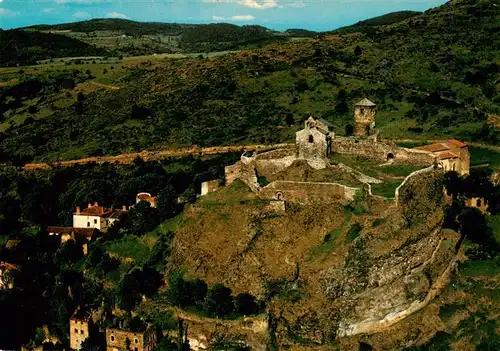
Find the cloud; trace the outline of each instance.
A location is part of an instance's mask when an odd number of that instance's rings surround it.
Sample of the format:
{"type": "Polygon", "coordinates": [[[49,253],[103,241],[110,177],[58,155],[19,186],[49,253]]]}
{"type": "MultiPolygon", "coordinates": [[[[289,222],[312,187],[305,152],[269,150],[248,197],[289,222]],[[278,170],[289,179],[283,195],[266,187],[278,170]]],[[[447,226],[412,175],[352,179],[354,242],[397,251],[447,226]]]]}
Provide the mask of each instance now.
{"type": "Polygon", "coordinates": [[[236,15],[229,17],[217,16],[213,16],[212,19],[214,21],[227,21],[232,22],[247,21],[251,21],[255,20],[255,17],[251,15],[236,15]]]}
{"type": "Polygon", "coordinates": [[[278,2],[275,0],[201,0],[202,2],[209,3],[233,3],[237,4],[254,9],[262,10],[271,8],[276,7],[278,6],[278,2]]]}
{"type": "Polygon", "coordinates": [[[109,12],[107,15],[107,17],[114,18],[128,19],[130,18],[126,15],[121,13],[115,12],[109,12]]]}
{"type": "Polygon", "coordinates": [[[41,10],[42,13],[47,14],[52,12],[56,9],[52,8],[45,8],[41,10]]]}
{"type": "Polygon", "coordinates": [[[73,13],[72,17],[75,18],[82,19],[86,18],[90,18],[92,16],[87,12],[79,11],[74,13],[73,13]]]}
{"type": "Polygon", "coordinates": [[[3,8],[0,7],[0,16],[12,16],[16,15],[16,13],[7,9],[3,8]]]}
{"type": "Polygon", "coordinates": [[[261,2],[256,0],[241,0],[237,2],[241,5],[255,9],[262,10],[272,8],[278,6],[278,3],[274,0],[265,0],[261,2]]]}
{"type": "Polygon", "coordinates": [[[55,0],[56,3],[61,4],[69,3],[84,4],[93,4],[108,3],[113,2],[110,0],[55,0]]]}
{"type": "Polygon", "coordinates": [[[302,1],[295,1],[290,3],[289,3],[285,6],[290,7],[299,8],[303,8],[307,6],[307,4],[302,1]]]}

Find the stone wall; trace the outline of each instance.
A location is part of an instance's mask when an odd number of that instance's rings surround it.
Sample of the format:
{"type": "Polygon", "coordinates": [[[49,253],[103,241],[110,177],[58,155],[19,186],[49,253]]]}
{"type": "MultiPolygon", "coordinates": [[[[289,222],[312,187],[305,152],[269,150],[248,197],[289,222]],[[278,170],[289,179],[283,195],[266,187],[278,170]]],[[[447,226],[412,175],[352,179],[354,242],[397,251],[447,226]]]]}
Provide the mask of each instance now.
{"type": "Polygon", "coordinates": [[[229,185],[237,179],[239,179],[249,186],[251,190],[255,192],[259,190],[260,187],[257,181],[257,176],[253,164],[249,164],[242,161],[240,161],[233,165],[225,167],[225,185],[229,185]]]}
{"type": "Polygon", "coordinates": [[[259,197],[268,200],[281,200],[303,204],[322,203],[349,202],[353,200],[356,193],[359,189],[345,186],[340,184],[332,183],[295,182],[291,181],[275,181],[263,188],[259,193],[259,197]]]}
{"type": "Polygon", "coordinates": [[[404,148],[400,148],[391,141],[381,140],[365,139],[338,137],[332,140],[332,151],[336,153],[366,157],[381,162],[392,160],[396,163],[401,163],[413,165],[429,165],[433,164],[435,158],[432,154],[425,151],[404,148]]]}
{"type": "Polygon", "coordinates": [[[149,326],[145,332],[136,332],[136,333],[118,329],[106,328],[106,337],[107,351],[125,350],[126,346],[127,338],[130,342],[130,350],[135,351],[151,351],[157,343],[156,332],[155,328],[153,326],[149,326]]]}

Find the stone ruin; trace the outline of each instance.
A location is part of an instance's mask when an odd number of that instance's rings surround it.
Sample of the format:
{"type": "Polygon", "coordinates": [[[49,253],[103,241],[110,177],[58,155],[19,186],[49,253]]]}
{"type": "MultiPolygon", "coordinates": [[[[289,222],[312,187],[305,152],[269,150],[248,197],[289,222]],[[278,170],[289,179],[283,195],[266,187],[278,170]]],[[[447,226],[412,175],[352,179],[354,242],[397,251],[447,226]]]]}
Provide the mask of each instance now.
{"type": "MultiPolygon", "coordinates": [[[[430,171],[435,167],[439,168],[439,158],[430,151],[398,147],[395,143],[389,140],[380,140],[375,125],[376,105],[367,99],[362,99],[355,107],[355,136],[349,137],[339,137],[335,135],[332,125],[327,121],[310,117],[304,122],[304,128],[296,133],[296,144],[260,153],[256,152],[245,152],[237,163],[225,168],[225,182],[227,186],[237,179],[241,180],[263,199],[273,201],[286,201],[304,204],[313,203],[328,203],[337,202],[348,203],[354,200],[356,193],[362,192],[367,183],[380,183],[379,180],[369,177],[342,164],[335,165],[331,164],[329,159],[333,153],[365,157],[381,163],[397,163],[418,166],[428,167],[412,174],[408,178],[430,171]],[[340,180],[322,181],[276,180],[269,183],[260,181],[262,177],[272,176],[281,173],[299,161],[304,162],[313,170],[329,169],[346,173],[359,181],[358,186],[348,186],[340,180]]],[[[369,189],[367,195],[372,195],[369,189]]],[[[397,204],[397,191],[395,196],[397,204]]]]}

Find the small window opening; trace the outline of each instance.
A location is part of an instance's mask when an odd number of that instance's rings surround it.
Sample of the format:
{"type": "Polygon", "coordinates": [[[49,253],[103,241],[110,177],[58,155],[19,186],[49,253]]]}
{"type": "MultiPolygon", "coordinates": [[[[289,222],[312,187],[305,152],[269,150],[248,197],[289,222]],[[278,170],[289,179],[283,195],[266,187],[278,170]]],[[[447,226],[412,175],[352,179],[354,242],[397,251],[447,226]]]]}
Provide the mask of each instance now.
{"type": "Polygon", "coordinates": [[[312,134],[311,136],[310,134],[309,138],[308,142],[309,140],[309,143],[313,143],[314,141],[312,134]]]}
{"type": "Polygon", "coordinates": [[[90,227],[90,222],[87,222],[87,227],[90,227]]]}
{"type": "Polygon", "coordinates": [[[94,224],[97,224],[97,219],[94,219],[94,224]]]}
{"type": "Polygon", "coordinates": [[[387,160],[391,160],[394,159],[394,154],[392,153],[388,153],[387,158],[387,160]]]}
{"type": "Polygon", "coordinates": [[[115,338],[112,334],[111,339],[112,342],[113,340],[114,342],[115,338]]]}
{"type": "Polygon", "coordinates": [[[477,207],[481,207],[482,201],[481,203],[481,199],[477,199],[476,203],[477,207]]]}

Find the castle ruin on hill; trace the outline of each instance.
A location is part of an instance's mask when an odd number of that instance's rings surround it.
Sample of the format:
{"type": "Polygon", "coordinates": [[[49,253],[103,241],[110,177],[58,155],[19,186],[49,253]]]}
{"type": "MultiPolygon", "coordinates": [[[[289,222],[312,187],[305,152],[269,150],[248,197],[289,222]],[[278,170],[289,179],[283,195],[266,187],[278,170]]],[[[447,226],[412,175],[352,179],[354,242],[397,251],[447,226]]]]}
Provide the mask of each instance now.
{"type": "MultiPolygon", "coordinates": [[[[369,184],[382,183],[378,179],[370,177],[343,164],[331,162],[330,158],[334,154],[341,154],[349,156],[360,156],[374,161],[381,166],[395,164],[418,166],[430,171],[436,168],[446,171],[452,170],[464,175],[469,173],[470,157],[466,144],[456,140],[448,140],[440,143],[414,148],[399,147],[390,140],[381,140],[375,126],[376,104],[365,98],[355,105],[354,122],[354,136],[346,137],[336,136],[332,125],[327,121],[310,117],[305,121],[303,129],[297,132],[295,145],[264,152],[244,153],[236,164],[226,167],[225,172],[226,186],[239,179],[263,199],[268,200],[304,203],[328,203],[340,201],[347,203],[354,200],[356,193],[363,191],[372,196],[369,184]]],[[[426,170],[418,170],[407,177],[417,176],[426,170]]],[[[397,204],[398,189],[395,190],[395,199],[397,204]]]]}

